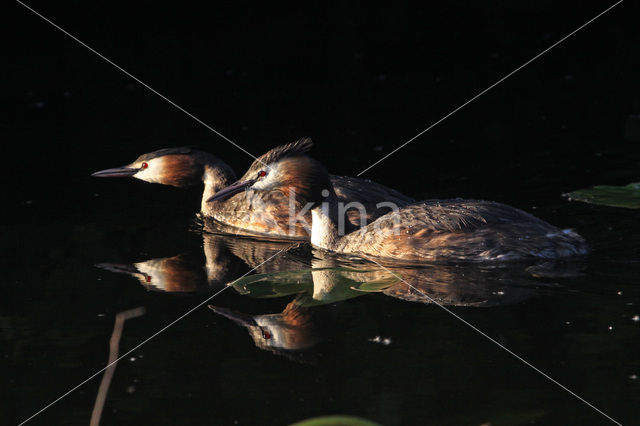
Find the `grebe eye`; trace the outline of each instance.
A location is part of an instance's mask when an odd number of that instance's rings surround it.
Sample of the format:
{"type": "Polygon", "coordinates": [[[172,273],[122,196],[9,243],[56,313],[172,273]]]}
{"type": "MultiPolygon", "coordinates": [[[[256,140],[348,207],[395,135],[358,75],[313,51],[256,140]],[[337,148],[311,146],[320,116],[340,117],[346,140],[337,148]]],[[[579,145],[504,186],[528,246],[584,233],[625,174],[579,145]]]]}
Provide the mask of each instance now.
{"type": "Polygon", "coordinates": [[[267,172],[265,171],[260,171],[259,173],[259,177],[265,177],[267,174],[267,172]]]}
{"type": "Polygon", "coordinates": [[[141,165],[141,169],[145,169],[148,168],[148,164],[147,162],[143,162],[141,165]]]}
{"type": "Polygon", "coordinates": [[[267,340],[271,338],[271,333],[268,331],[264,330],[263,333],[263,338],[267,340]]]}

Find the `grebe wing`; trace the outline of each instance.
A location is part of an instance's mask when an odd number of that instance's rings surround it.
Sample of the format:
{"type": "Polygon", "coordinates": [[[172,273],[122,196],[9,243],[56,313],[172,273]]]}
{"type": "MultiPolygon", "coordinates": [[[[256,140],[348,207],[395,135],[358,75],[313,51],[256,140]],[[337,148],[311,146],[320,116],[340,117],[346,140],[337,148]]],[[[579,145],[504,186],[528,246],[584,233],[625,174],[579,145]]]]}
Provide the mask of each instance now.
{"type": "Polygon", "coordinates": [[[365,179],[343,176],[338,176],[332,175],[330,178],[337,196],[339,200],[345,203],[352,201],[356,201],[365,205],[370,204],[375,204],[386,201],[394,203],[399,206],[403,206],[416,201],[398,191],[381,184],[365,179]]]}
{"type": "Polygon", "coordinates": [[[430,200],[410,205],[383,216],[366,227],[347,235],[339,241],[338,251],[395,259],[412,262],[429,261],[476,261],[516,259],[529,257],[554,258],[586,253],[587,249],[584,239],[571,230],[561,230],[520,210],[503,204],[486,201],[456,199],[452,200],[430,200]]]}
{"type": "Polygon", "coordinates": [[[381,217],[370,225],[382,229],[400,227],[409,230],[415,229],[412,233],[431,231],[452,232],[469,232],[488,225],[514,223],[523,223],[545,225],[552,229],[553,227],[545,222],[519,209],[503,204],[491,201],[458,199],[451,199],[441,200],[436,199],[432,200],[426,200],[400,208],[398,211],[391,212],[381,217]]]}
{"type": "MultiPolygon", "coordinates": [[[[372,181],[358,178],[339,176],[330,176],[335,191],[339,201],[346,205],[350,203],[359,203],[364,207],[364,217],[368,223],[388,213],[393,206],[402,207],[416,201],[395,190],[372,181]],[[386,203],[381,205],[378,203],[386,203]]],[[[362,221],[363,217],[358,209],[358,204],[347,210],[347,216],[350,223],[356,227],[363,225],[362,221]]]]}

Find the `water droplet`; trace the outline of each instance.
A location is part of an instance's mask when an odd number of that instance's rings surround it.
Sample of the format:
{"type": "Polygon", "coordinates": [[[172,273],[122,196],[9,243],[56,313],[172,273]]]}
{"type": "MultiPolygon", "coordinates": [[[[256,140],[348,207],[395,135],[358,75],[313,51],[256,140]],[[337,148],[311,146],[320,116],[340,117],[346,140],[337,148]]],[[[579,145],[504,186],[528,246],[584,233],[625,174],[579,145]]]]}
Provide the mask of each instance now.
{"type": "Polygon", "coordinates": [[[386,346],[390,345],[392,341],[390,337],[386,337],[384,338],[380,336],[375,336],[374,338],[368,339],[369,341],[382,344],[386,346]]]}

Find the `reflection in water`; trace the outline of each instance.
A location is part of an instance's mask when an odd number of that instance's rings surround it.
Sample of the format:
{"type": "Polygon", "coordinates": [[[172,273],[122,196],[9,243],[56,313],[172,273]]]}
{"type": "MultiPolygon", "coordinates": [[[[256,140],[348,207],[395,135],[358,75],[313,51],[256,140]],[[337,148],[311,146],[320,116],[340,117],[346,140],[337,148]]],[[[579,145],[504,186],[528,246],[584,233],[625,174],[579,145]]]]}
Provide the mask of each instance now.
{"type": "Polygon", "coordinates": [[[324,339],[327,330],[330,326],[332,319],[327,310],[323,308],[311,309],[300,304],[298,297],[286,306],[282,313],[258,315],[248,315],[226,308],[210,305],[209,306],[214,312],[234,321],[238,324],[247,328],[256,346],[261,349],[270,351],[297,361],[312,361],[312,356],[295,353],[305,351],[315,346],[324,339]]]}
{"type": "Polygon", "coordinates": [[[202,267],[195,267],[188,255],[178,255],[167,258],[159,258],[131,264],[103,263],[97,264],[96,266],[112,272],[128,274],[136,278],[143,286],[149,290],[153,290],[169,292],[195,292],[208,288],[209,281],[202,267]]]}
{"type": "MultiPolygon", "coordinates": [[[[313,250],[312,269],[250,275],[232,283],[233,287],[242,294],[260,298],[279,297],[306,292],[310,294],[314,304],[333,303],[363,294],[376,292],[407,301],[426,303],[437,303],[450,306],[461,306],[488,307],[516,303],[544,292],[550,285],[534,278],[529,269],[522,265],[506,266],[432,264],[419,267],[381,267],[367,263],[349,261],[335,255],[313,250]]],[[[568,270],[575,274],[575,269],[561,268],[556,276],[547,264],[546,275],[539,274],[537,268],[535,277],[547,277],[568,276],[568,270]]]]}
{"type": "Polygon", "coordinates": [[[250,315],[217,306],[208,306],[215,312],[226,317],[247,328],[257,347],[300,361],[310,361],[311,355],[295,355],[294,353],[310,349],[322,341],[334,328],[330,304],[356,297],[393,285],[399,281],[392,273],[381,270],[362,270],[334,267],[335,262],[322,259],[313,259],[313,268],[251,275],[235,281],[230,285],[241,294],[264,298],[280,297],[296,295],[280,314],[250,315]]]}
{"type": "Polygon", "coordinates": [[[473,265],[429,265],[421,268],[392,268],[393,272],[402,277],[402,281],[382,291],[386,295],[408,301],[426,303],[436,303],[448,306],[460,306],[489,307],[517,303],[539,294],[546,285],[542,282],[536,281],[525,271],[521,269],[473,265]]]}
{"type": "Polygon", "coordinates": [[[309,248],[308,244],[268,241],[202,232],[203,247],[201,251],[129,264],[102,263],[96,266],[115,272],[133,275],[145,288],[168,292],[209,292],[228,284],[239,294],[257,298],[271,298],[294,297],[282,312],[257,315],[245,314],[229,308],[209,305],[213,311],[247,328],[256,346],[291,358],[306,361],[310,355],[295,355],[313,348],[329,333],[340,329],[332,326],[332,304],[372,293],[376,293],[411,302],[436,303],[448,306],[489,307],[515,303],[536,296],[549,287],[539,277],[560,277],[576,275],[578,270],[575,264],[559,267],[554,264],[524,265],[460,265],[434,264],[417,267],[383,267],[361,260],[355,260],[309,248]],[[236,279],[255,268],[252,274],[236,279]]]}
{"type": "MultiPolygon", "coordinates": [[[[259,348],[273,350],[276,346],[280,352],[308,349],[322,340],[317,327],[312,327],[309,322],[318,320],[309,314],[323,306],[367,294],[378,293],[398,299],[429,304],[436,303],[447,306],[488,307],[517,303],[542,293],[549,285],[535,279],[527,271],[524,265],[506,266],[452,265],[430,265],[419,268],[384,268],[367,263],[354,263],[336,255],[314,250],[311,268],[250,275],[230,283],[238,293],[257,298],[274,298],[295,295],[295,299],[279,314],[250,316],[211,305],[213,311],[232,319],[250,329],[250,333],[259,348]],[[265,335],[261,333],[265,324],[269,324],[267,336],[286,335],[287,339],[265,339],[265,335]],[[292,312],[304,316],[305,321],[288,321],[292,312]],[[305,341],[304,347],[287,343],[305,341]],[[252,321],[241,321],[237,318],[251,318],[252,321]]],[[[333,331],[328,318],[329,308],[324,308],[324,333],[333,331]]],[[[546,274],[553,277],[551,265],[545,265],[546,274]]],[[[562,277],[568,269],[560,269],[562,277]]]]}
{"type": "Polygon", "coordinates": [[[301,268],[308,267],[310,263],[304,260],[301,253],[295,251],[297,244],[256,240],[203,232],[202,251],[193,251],[166,258],[158,258],[132,263],[98,263],[97,267],[113,272],[128,274],[136,278],[146,289],[167,292],[207,292],[220,288],[230,281],[249,271],[280,251],[285,251],[255,270],[261,272],[271,272],[291,268],[301,268]]]}

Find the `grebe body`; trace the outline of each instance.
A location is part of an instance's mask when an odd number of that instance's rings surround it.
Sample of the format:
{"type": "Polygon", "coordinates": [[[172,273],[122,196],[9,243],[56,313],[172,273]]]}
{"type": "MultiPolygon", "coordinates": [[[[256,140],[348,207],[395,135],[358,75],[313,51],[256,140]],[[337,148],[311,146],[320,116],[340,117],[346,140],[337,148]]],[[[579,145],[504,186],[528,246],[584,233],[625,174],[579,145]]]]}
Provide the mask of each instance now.
{"type": "Polygon", "coordinates": [[[218,192],[212,199],[216,200],[223,199],[245,188],[266,193],[279,190],[284,181],[283,177],[296,182],[301,201],[312,204],[312,220],[311,243],[315,246],[332,252],[412,263],[450,261],[503,261],[533,258],[544,259],[557,259],[586,254],[587,246],[583,238],[572,230],[563,230],[549,224],[521,210],[497,202],[459,199],[439,200],[429,200],[402,206],[359,229],[341,234],[338,224],[339,214],[337,193],[325,168],[317,161],[305,155],[311,144],[300,149],[275,148],[279,155],[264,154],[262,162],[256,161],[239,182],[218,192]]]}

